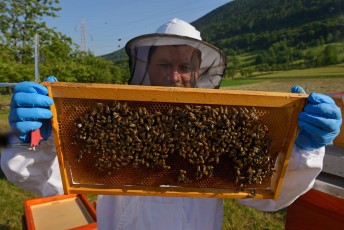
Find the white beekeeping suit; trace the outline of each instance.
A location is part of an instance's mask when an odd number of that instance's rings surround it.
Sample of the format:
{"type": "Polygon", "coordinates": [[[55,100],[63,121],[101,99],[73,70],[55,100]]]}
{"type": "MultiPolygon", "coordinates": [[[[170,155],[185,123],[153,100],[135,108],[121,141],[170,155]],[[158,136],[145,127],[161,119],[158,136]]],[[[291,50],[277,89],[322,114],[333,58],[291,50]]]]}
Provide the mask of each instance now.
{"type": "MultiPolygon", "coordinates": [[[[99,195],[97,206],[97,223],[99,229],[156,230],[204,230],[215,229],[220,230],[223,222],[223,200],[212,198],[191,198],[136,196],[99,195]]],[[[147,66],[150,48],[152,46],[175,45],[189,45],[196,48],[202,52],[202,62],[200,68],[201,73],[194,87],[211,88],[218,88],[225,66],[225,56],[216,48],[206,43],[201,41],[200,33],[191,25],[179,19],[174,19],[159,28],[156,33],[135,38],[127,43],[126,50],[130,58],[132,75],[129,84],[139,84],[150,85],[150,80],[147,71],[147,66]]],[[[25,149],[12,147],[3,149],[1,157],[1,167],[8,179],[17,185],[43,196],[62,194],[63,190],[53,139],[51,135],[48,140],[41,141],[40,145],[36,151],[29,151],[25,149]]],[[[265,200],[245,199],[237,201],[243,204],[264,211],[274,211],[285,207],[290,204],[301,195],[308,191],[313,185],[315,177],[321,172],[324,153],[324,147],[312,150],[304,150],[294,146],[278,200],[269,199],[265,200]]]]}

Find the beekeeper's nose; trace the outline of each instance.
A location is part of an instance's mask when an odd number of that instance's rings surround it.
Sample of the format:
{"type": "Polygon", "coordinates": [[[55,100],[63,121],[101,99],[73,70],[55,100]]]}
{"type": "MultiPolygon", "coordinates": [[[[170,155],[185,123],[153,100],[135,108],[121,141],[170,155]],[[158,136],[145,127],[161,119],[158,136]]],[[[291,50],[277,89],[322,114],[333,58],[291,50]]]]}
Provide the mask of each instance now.
{"type": "Polygon", "coordinates": [[[181,82],[181,75],[177,69],[171,69],[169,75],[169,79],[171,83],[181,82]]]}

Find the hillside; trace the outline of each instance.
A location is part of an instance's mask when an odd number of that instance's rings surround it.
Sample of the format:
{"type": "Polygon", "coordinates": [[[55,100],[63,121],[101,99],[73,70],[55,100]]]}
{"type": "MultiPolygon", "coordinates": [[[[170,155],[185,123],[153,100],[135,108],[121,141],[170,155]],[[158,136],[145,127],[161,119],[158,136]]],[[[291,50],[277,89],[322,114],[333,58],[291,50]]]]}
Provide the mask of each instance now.
{"type": "Polygon", "coordinates": [[[125,48],[123,48],[119,50],[105,55],[100,56],[108,60],[112,60],[112,61],[121,59],[126,58],[127,58],[127,55],[124,49],[125,48]]]}
{"type": "MultiPolygon", "coordinates": [[[[344,19],[343,13],[344,7],[344,0],[295,0],[291,1],[281,0],[234,0],[210,12],[192,23],[197,28],[201,31],[202,36],[204,40],[220,48],[228,55],[238,54],[248,52],[252,53],[266,51],[275,44],[280,42],[284,42],[283,46],[300,50],[304,50],[321,45],[326,44],[343,41],[344,35],[343,29],[344,19]]],[[[125,57],[123,49],[102,57],[112,60],[125,57]]]]}
{"type": "Polygon", "coordinates": [[[316,46],[318,41],[322,39],[326,43],[330,43],[343,40],[344,36],[343,28],[344,18],[343,14],[344,6],[344,0],[295,0],[291,1],[281,0],[236,0],[218,8],[192,23],[195,27],[199,29],[204,39],[205,40],[227,51],[233,50],[250,52],[269,48],[275,43],[284,40],[289,46],[294,47],[303,48],[311,46],[316,46]]]}

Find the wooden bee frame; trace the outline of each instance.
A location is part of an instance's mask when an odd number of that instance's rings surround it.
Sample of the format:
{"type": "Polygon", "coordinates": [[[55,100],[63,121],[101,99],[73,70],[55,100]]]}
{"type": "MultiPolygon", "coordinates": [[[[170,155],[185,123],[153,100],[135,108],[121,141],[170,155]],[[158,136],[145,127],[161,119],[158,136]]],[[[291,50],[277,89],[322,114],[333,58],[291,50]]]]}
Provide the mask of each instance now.
{"type": "MultiPolygon", "coordinates": [[[[297,120],[298,114],[303,108],[306,102],[307,95],[302,94],[244,91],[237,91],[214,89],[178,88],[162,87],[97,84],[70,83],[55,82],[51,83],[42,83],[49,89],[49,96],[53,98],[55,104],[51,107],[53,114],[53,129],[58,159],[65,193],[89,194],[126,195],[193,197],[214,198],[241,198],[252,197],[260,199],[277,199],[279,194],[290,156],[293,144],[298,131],[297,120]],[[271,151],[275,161],[275,173],[271,176],[267,176],[261,184],[253,184],[240,186],[231,179],[216,178],[216,176],[189,184],[180,184],[170,183],[169,174],[166,170],[155,171],[151,173],[147,173],[145,168],[134,169],[130,168],[120,169],[110,176],[94,168],[94,159],[85,156],[79,163],[77,159],[79,146],[73,143],[73,136],[76,128],[75,124],[78,117],[95,107],[97,103],[107,103],[112,101],[121,101],[143,105],[159,110],[161,102],[165,106],[176,106],[185,104],[194,105],[253,107],[260,113],[259,117],[268,128],[272,139],[271,151]]],[[[226,163],[216,167],[229,174],[231,166],[226,163]]]]}

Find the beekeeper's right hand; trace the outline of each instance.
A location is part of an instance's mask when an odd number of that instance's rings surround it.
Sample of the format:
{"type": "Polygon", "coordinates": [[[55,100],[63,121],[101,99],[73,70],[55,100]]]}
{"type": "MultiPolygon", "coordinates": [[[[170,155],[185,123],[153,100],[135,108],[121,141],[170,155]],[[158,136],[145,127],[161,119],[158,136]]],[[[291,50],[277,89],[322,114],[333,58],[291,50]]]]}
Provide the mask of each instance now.
{"type": "MultiPolygon", "coordinates": [[[[323,147],[333,142],[333,139],[338,135],[340,131],[340,127],[342,123],[342,116],[340,108],[337,106],[331,97],[317,93],[312,93],[308,96],[307,103],[303,111],[299,114],[298,119],[298,123],[300,130],[296,139],[295,142],[296,145],[305,150],[313,150],[318,148],[323,147]]],[[[305,91],[302,87],[298,86],[293,86],[291,90],[292,93],[305,93],[305,91]]]]}
{"type": "Polygon", "coordinates": [[[43,139],[47,139],[50,135],[52,130],[51,120],[52,116],[52,113],[49,108],[53,104],[53,100],[48,96],[48,91],[46,87],[36,83],[32,82],[21,82],[15,86],[13,95],[11,101],[9,119],[9,123],[11,127],[13,132],[19,137],[19,139],[25,143],[29,143],[31,140],[30,132],[40,128],[40,132],[43,139]]]}

